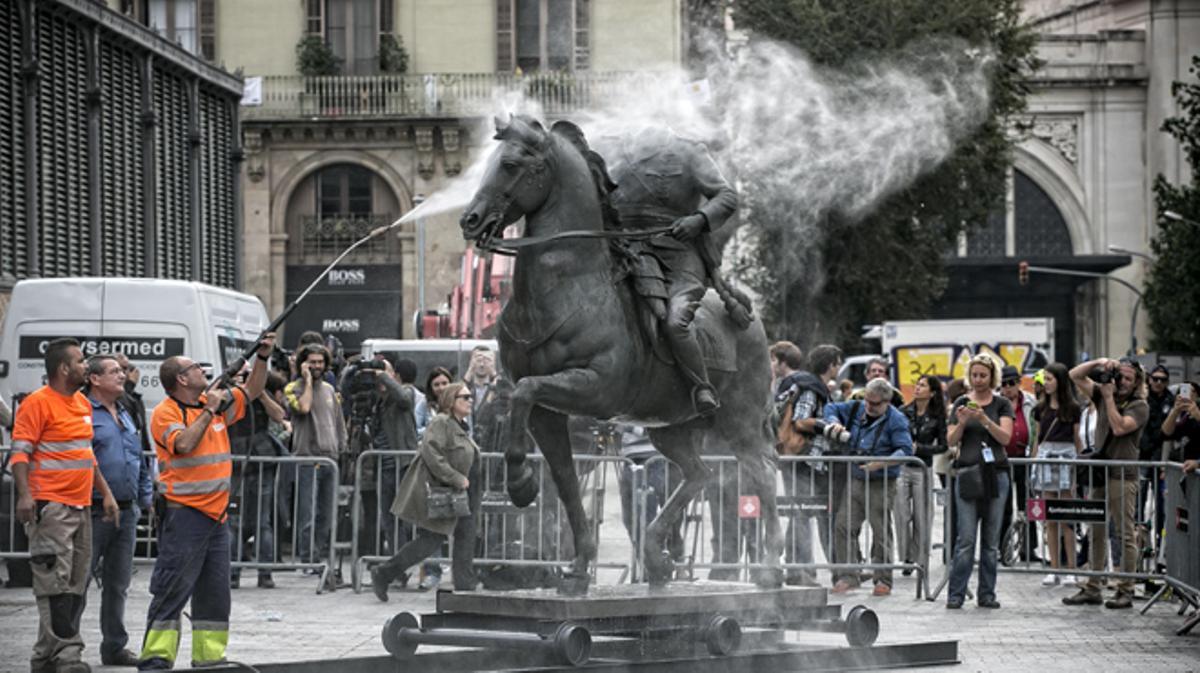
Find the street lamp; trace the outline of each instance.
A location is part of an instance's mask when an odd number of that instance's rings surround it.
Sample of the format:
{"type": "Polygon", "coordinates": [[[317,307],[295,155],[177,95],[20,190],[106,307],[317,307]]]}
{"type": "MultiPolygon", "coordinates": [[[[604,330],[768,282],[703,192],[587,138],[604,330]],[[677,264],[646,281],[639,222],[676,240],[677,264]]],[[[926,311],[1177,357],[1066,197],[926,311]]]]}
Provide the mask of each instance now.
{"type": "Polygon", "coordinates": [[[1112,245],[1107,247],[1111,253],[1124,254],[1137,257],[1151,263],[1154,263],[1154,258],[1148,254],[1127,249],[1120,246],[1112,245]]]}
{"type": "Polygon", "coordinates": [[[1019,273],[1026,277],[1029,272],[1058,275],[1102,279],[1115,282],[1127,288],[1138,297],[1132,311],[1130,334],[1131,344],[1130,355],[1137,354],[1136,326],[1138,311],[1144,298],[1143,294],[1131,283],[1123,279],[1114,276],[1094,272],[1080,271],[1030,265],[1022,260],[1019,265],[1019,273]]]}
{"type": "Polygon", "coordinates": [[[1176,211],[1167,210],[1162,211],[1162,215],[1168,219],[1188,224],[1196,227],[1200,227],[1200,222],[1195,221],[1183,216],[1176,211]]]}

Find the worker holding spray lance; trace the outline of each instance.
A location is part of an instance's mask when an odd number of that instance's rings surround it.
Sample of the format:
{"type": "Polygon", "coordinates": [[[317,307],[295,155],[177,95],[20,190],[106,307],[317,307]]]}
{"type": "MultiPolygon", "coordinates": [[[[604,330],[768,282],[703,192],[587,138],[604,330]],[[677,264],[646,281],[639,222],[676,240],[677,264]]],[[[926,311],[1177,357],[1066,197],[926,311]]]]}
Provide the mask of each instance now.
{"type": "Polygon", "coordinates": [[[386,227],[379,227],[346,249],[269,325],[261,336],[211,384],[198,363],[179,355],[168,359],[160,366],[160,379],[168,397],[153,410],[150,427],[161,471],[158,482],[160,518],[159,551],[149,588],[153,598],[149,607],[148,624],[138,667],[141,671],[173,668],[181,633],[181,614],[190,599],[192,628],[192,666],[204,666],[224,662],[229,630],[230,598],[230,536],[228,528],[230,493],[236,490],[227,428],[244,416],[250,401],[259,397],[265,385],[275,332],[316,285],[355,248],[401,224],[399,219],[386,227]],[[233,384],[233,379],[251,357],[254,361],[244,387],[233,384]]]}

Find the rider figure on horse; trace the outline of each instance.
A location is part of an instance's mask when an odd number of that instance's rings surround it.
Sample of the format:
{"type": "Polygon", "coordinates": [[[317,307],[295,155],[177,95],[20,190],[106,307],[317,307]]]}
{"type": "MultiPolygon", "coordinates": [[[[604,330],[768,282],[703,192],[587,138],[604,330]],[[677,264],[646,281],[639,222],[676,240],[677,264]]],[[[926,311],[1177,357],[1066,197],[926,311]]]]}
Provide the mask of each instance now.
{"type": "Polygon", "coordinates": [[[679,137],[667,129],[650,127],[624,140],[613,158],[609,174],[618,186],[611,196],[624,229],[643,230],[670,227],[670,235],[654,237],[641,244],[634,274],[637,292],[645,299],[662,327],[679,369],[692,384],[692,402],[701,416],[713,413],[720,404],[711,384],[692,322],[701,300],[720,266],[708,234],[721,226],[737,210],[738,194],[725,179],[704,145],[679,137]]]}

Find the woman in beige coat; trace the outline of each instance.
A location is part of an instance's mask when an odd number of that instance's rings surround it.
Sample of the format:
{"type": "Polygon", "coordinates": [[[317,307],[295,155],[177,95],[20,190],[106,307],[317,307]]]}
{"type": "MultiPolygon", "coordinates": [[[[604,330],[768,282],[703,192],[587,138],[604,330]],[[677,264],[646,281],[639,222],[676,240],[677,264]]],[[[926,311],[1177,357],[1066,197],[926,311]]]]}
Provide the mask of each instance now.
{"type": "Polygon", "coordinates": [[[410,466],[400,484],[392,509],[395,515],[416,527],[414,538],[399,549],[393,557],[371,570],[373,590],[379,600],[387,602],[387,584],[396,579],[407,579],[405,571],[438,551],[449,536],[453,535],[452,567],[455,590],[473,590],[478,583],[473,567],[476,521],[480,505],[479,450],[471,438],[466,421],[472,410],[472,395],[464,383],[453,383],[443,390],[439,400],[440,412],[428,425],[418,450],[419,459],[410,466]],[[430,486],[449,486],[469,493],[470,515],[456,518],[429,518],[427,501],[430,486]]]}

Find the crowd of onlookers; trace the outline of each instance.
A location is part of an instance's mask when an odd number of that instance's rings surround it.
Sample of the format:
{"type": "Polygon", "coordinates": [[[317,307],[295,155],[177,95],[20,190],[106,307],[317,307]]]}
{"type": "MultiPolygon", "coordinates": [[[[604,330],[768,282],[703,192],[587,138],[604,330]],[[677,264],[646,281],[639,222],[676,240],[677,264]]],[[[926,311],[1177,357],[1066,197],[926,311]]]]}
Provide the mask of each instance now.
{"type": "MultiPolygon", "coordinates": [[[[866,578],[854,564],[867,564],[857,542],[864,521],[872,527],[870,561],[875,596],[891,593],[891,565],[918,565],[930,539],[926,474],[936,474],[948,505],[950,568],[947,608],[962,608],[979,543],[979,583],[975,596],[979,607],[999,608],[994,588],[1000,563],[1044,564],[1048,572],[1042,584],[1076,586],[1079,592],[1062,599],[1067,605],[1103,603],[1111,609],[1130,608],[1138,563],[1160,564],[1147,537],[1161,542],[1165,485],[1163,470],[1120,463],[1078,466],[1075,459],[1183,462],[1185,471],[1195,471],[1200,457],[1200,412],[1195,405],[1200,386],[1184,381],[1172,392],[1167,368],[1158,365],[1147,374],[1135,359],[1095,359],[1072,367],[1053,362],[1027,380],[1019,370],[984,352],[971,357],[962,376],[945,381],[934,374],[918,377],[907,403],[888,382],[888,362],[880,357],[868,363],[866,386],[856,392],[849,381],[836,381],[842,354],[835,346],[819,345],[805,355],[790,341],[772,345],[780,454],[816,457],[829,454],[862,456],[862,463],[786,462],[784,483],[790,497],[804,503],[814,497],[826,500],[827,508],[798,508],[787,529],[787,562],[812,564],[812,526],[816,527],[827,558],[834,565],[834,593],[850,591],[866,578]],[[1104,500],[1108,523],[1079,523],[1053,517],[1040,525],[1024,512],[1029,501],[1104,500]],[[1115,597],[1103,601],[1104,571],[1118,572],[1115,597]],[[1008,556],[1001,553],[1002,538],[1016,545],[1008,556]]],[[[815,584],[813,570],[789,572],[790,584],[815,584]]]]}
{"type": "MultiPolygon", "coordinates": [[[[783,482],[791,505],[786,538],[787,583],[816,586],[814,536],[831,564],[832,592],[845,593],[870,580],[878,597],[892,593],[893,569],[929,568],[931,491],[947,504],[949,571],[948,609],[963,607],[979,544],[977,606],[997,609],[996,583],[999,564],[1043,564],[1048,571],[1042,584],[1076,586],[1064,604],[1131,608],[1135,575],[1162,561],[1153,555],[1163,531],[1164,471],[1140,463],[1174,460],[1192,473],[1200,463],[1200,385],[1183,381],[1172,390],[1167,369],[1158,365],[1147,374],[1135,359],[1096,359],[1074,366],[1051,363],[1026,382],[1020,371],[983,352],[970,358],[961,377],[920,376],[906,401],[889,381],[887,360],[870,361],[864,387],[837,380],[843,353],[833,345],[818,345],[805,354],[788,341],[770,347],[776,406],[777,450],[785,456],[783,482]],[[1026,514],[1027,502],[1104,501],[1105,523],[1048,517],[1040,525],[1026,514]],[[1105,573],[1114,574],[1115,595],[1104,601],[1105,573]],[[870,550],[858,545],[863,525],[871,526],[870,550]],[[1016,541],[1010,555],[1001,552],[1001,539],[1016,541]],[[1078,458],[1107,461],[1079,466],[1078,458]]],[[[261,589],[275,586],[271,571],[290,544],[291,562],[313,572],[337,561],[330,541],[350,539],[348,508],[335,506],[340,488],[361,494],[359,554],[382,560],[371,567],[372,592],[381,600],[416,573],[416,589],[436,588],[443,568],[429,559],[450,543],[454,587],[469,590],[489,578],[473,561],[477,554],[504,556],[511,541],[478,529],[485,490],[503,491],[503,462],[480,460],[483,453],[502,453],[511,386],[498,372],[495,352],[477,346],[463,375],[434,366],[418,381],[418,365],[393,353],[341,362],[317,333],[304,334],[294,354],[276,361],[270,373],[258,357],[233,379],[240,393],[211,390],[200,364],[173,357],[159,371],[170,398],[155,409],[155,424],[147,427],[137,368],[124,357],[98,356],[85,361],[68,339],[46,361],[52,384],[24,412],[26,431],[35,421],[52,430],[55,398],[47,390],[79,391],[70,403],[90,411],[96,490],[79,496],[92,506],[89,533],[90,572],[64,588],[68,603],[47,607],[47,615],[79,613],[69,597],[86,591],[87,576],[103,577],[101,660],[133,665],[122,620],[139,515],[151,509],[152,481],[176,503],[157,513],[160,520],[181,503],[228,527],[220,548],[230,588],[239,588],[241,577],[228,561],[250,562],[261,589]],[[159,461],[170,461],[173,469],[205,470],[223,452],[254,458],[299,457],[303,460],[243,460],[230,480],[205,480],[199,472],[174,483],[145,458],[155,444],[159,461]],[[206,441],[188,428],[228,421],[228,448],[187,457],[206,441]],[[189,494],[210,483],[227,494],[218,506],[189,494]],[[377,460],[358,461],[364,451],[376,451],[377,460]]],[[[619,475],[624,522],[634,536],[632,499],[643,497],[642,516],[650,519],[676,479],[665,462],[646,463],[653,450],[641,429],[571,420],[575,452],[618,448],[629,461],[619,475]],[[646,468],[642,495],[631,494],[632,473],[646,468]]],[[[754,558],[755,536],[723,502],[736,502],[737,472],[709,489],[715,561],[736,565],[740,546],[754,558]]],[[[92,462],[68,460],[80,440],[14,441],[14,457],[89,470],[92,462]]],[[[179,629],[154,618],[155,604],[140,666],[154,660],[156,628],[179,629]]],[[[41,517],[45,504],[22,495],[16,512],[24,518],[41,517]]],[[[516,586],[553,577],[492,575],[516,586]]],[[[20,562],[10,561],[9,585],[21,585],[20,562]]],[[[163,565],[170,531],[162,529],[158,559],[163,565]]],[[[684,544],[676,530],[668,552],[678,557],[684,544]]],[[[718,566],[711,578],[736,577],[737,571],[718,566]]],[[[535,542],[554,553],[562,537],[535,542]]],[[[12,414],[0,404],[0,422],[11,428],[12,414]]],[[[559,533],[561,525],[530,525],[559,533]]]]}

